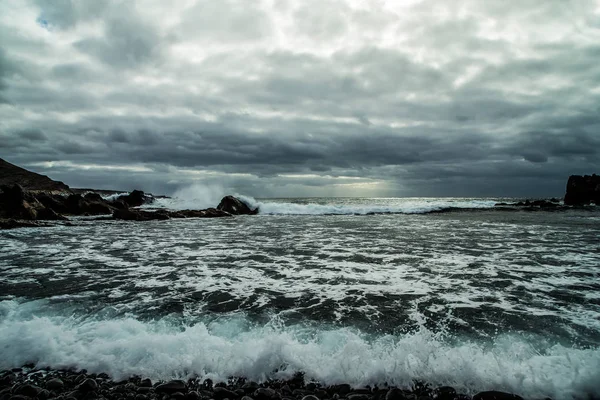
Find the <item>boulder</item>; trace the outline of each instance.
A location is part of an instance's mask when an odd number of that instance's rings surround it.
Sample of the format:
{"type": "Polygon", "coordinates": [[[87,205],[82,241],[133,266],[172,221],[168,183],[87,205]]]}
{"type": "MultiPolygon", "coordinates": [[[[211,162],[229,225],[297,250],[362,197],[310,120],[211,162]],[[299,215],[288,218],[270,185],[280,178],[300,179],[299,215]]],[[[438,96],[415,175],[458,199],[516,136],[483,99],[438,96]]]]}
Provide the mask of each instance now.
{"type": "Polygon", "coordinates": [[[156,393],[165,393],[167,394],[179,392],[186,392],[187,390],[186,383],[181,380],[174,380],[158,385],[155,389],[156,393]]]}
{"type": "Polygon", "coordinates": [[[100,194],[93,192],[89,192],[85,194],[84,197],[87,201],[100,202],[104,202],[104,200],[101,196],[100,194]]]}
{"type": "Polygon", "coordinates": [[[138,207],[144,204],[153,202],[153,197],[145,195],[144,191],[135,190],[127,195],[119,196],[116,201],[122,201],[130,207],[138,207]]]}
{"type": "Polygon", "coordinates": [[[233,196],[229,195],[223,198],[217,207],[217,210],[225,211],[233,215],[253,215],[258,214],[258,208],[252,209],[245,203],[233,196]]]}
{"type": "Polygon", "coordinates": [[[566,193],[564,199],[564,203],[567,205],[586,205],[592,203],[600,206],[600,176],[595,174],[591,175],[584,175],[586,176],[574,175],[570,176],[567,184],[566,193]]]}

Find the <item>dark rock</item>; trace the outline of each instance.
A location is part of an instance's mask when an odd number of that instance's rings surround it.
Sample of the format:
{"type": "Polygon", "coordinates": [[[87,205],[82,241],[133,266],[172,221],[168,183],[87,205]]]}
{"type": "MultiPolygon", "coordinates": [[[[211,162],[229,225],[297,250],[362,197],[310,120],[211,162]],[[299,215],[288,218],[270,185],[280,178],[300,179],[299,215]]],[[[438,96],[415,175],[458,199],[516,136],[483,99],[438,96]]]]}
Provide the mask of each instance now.
{"type": "Polygon", "coordinates": [[[63,389],[64,387],[64,382],[59,378],[55,378],[46,382],[45,387],[50,390],[55,391],[59,391],[63,389]]]}
{"type": "Polygon", "coordinates": [[[243,400],[254,400],[252,397],[248,396],[244,396],[240,399],[243,400]]]}
{"type": "Polygon", "coordinates": [[[138,207],[144,204],[153,202],[153,198],[149,196],[146,196],[144,192],[139,190],[135,190],[127,195],[120,196],[116,199],[119,201],[122,201],[130,207],[138,207]]]}
{"type": "Polygon", "coordinates": [[[253,381],[249,381],[249,382],[244,383],[241,388],[245,391],[246,395],[248,393],[253,393],[256,389],[260,388],[259,387],[258,383],[253,381]]]}
{"type": "Polygon", "coordinates": [[[46,193],[40,193],[36,195],[36,198],[44,207],[49,208],[58,213],[67,213],[68,209],[66,202],[67,197],[60,195],[54,195],[46,193]]]}
{"type": "Polygon", "coordinates": [[[143,394],[150,393],[154,391],[154,389],[153,387],[149,387],[141,386],[136,389],[137,393],[143,394]]]}
{"type": "Polygon", "coordinates": [[[141,380],[138,386],[143,387],[152,387],[152,381],[150,379],[146,378],[146,379],[141,380]]]}
{"type": "Polygon", "coordinates": [[[307,395],[303,397],[302,396],[302,400],[319,400],[319,398],[313,395],[307,395]]]}
{"type": "Polygon", "coordinates": [[[309,390],[301,389],[295,389],[294,391],[293,389],[292,395],[296,397],[300,397],[308,395],[313,395],[313,392],[309,390]]]}
{"type": "Polygon", "coordinates": [[[175,392],[170,395],[170,398],[173,400],[182,400],[186,397],[185,396],[183,393],[179,392],[175,392]]]}
{"type": "Polygon", "coordinates": [[[37,215],[37,219],[40,220],[68,220],[68,218],[64,217],[65,216],[59,214],[56,212],[51,208],[46,207],[39,210],[38,209],[37,215]]]}
{"type": "Polygon", "coordinates": [[[200,399],[200,395],[195,391],[191,391],[187,393],[185,397],[186,400],[198,400],[200,399]]]}
{"type": "Polygon", "coordinates": [[[12,385],[16,379],[16,375],[13,373],[8,373],[0,378],[0,388],[6,387],[8,386],[12,386],[12,385]]]}
{"type": "Polygon", "coordinates": [[[330,393],[337,393],[343,396],[351,392],[352,390],[351,386],[348,384],[337,384],[339,385],[334,385],[329,387],[328,389],[330,393]]]}
{"type": "Polygon", "coordinates": [[[42,191],[56,193],[66,193],[70,192],[69,187],[62,182],[52,180],[46,176],[29,171],[12,164],[0,158],[0,185],[13,185],[17,183],[21,185],[25,190],[32,191],[42,191]]]}
{"type": "Polygon", "coordinates": [[[127,209],[129,208],[128,204],[125,202],[121,200],[116,200],[112,202],[110,202],[110,205],[116,209],[122,210],[127,209]]]}
{"type": "Polygon", "coordinates": [[[385,400],[405,400],[406,398],[403,391],[399,389],[395,388],[392,388],[386,393],[385,400]]]}
{"type": "Polygon", "coordinates": [[[481,392],[473,396],[473,400],[523,400],[523,398],[517,395],[512,394],[504,392],[496,391],[484,391],[486,392],[481,392]]]}
{"type": "Polygon", "coordinates": [[[96,381],[94,379],[88,378],[87,378],[77,386],[77,390],[82,392],[85,393],[96,391],[98,389],[98,385],[96,381]]]}
{"type": "Polygon", "coordinates": [[[50,398],[50,391],[45,389],[43,389],[38,393],[37,398],[39,400],[46,400],[50,398]]]}
{"type": "Polygon", "coordinates": [[[100,194],[93,192],[89,192],[84,195],[84,199],[85,199],[88,201],[99,202],[103,202],[104,200],[100,194]]]}
{"type": "Polygon", "coordinates": [[[254,393],[253,398],[257,400],[266,400],[279,399],[280,395],[273,389],[269,388],[258,388],[254,393]]]}
{"type": "Polygon", "coordinates": [[[180,380],[174,380],[158,385],[155,389],[156,393],[166,393],[168,394],[178,392],[186,392],[187,390],[186,386],[184,381],[180,380]]]}
{"type": "Polygon", "coordinates": [[[367,388],[354,388],[350,394],[371,394],[371,389],[367,388]]]}
{"type": "Polygon", "coordinates": [[[24,192],[23,188],[20,185],[16,184],[12,186],[4,186],[0,187],[0,218],[10,218],[26,220],[33,220],[37,219],[37,211],[45,207],[32,195],[24,192]]]}
{"type": "Polygon", "coordinates": [[[253,210],[246,204],[240,200],[233,196],[225,196],[221,201],[217,207],[217,210],[225,211],[233,215],[253,215],[258,214],[258,208],[253,210]]]}
{"type": "Polygon", "coordinates": [[[454,400],[456,396],[456,391],[453,387],[447,386],[442,386],[434,390],[434,398],[437,400],[454,400]]]}
{"type": "Polygon", "coordinates": [[[230,399],[231,400],[236,399],[240,396],[238,394],[223,387],[215,387],[213,391],[213,395],[215,400],[222,400],[226,398],[230,399]]]}
{"type": "Polygon", "coordinates": [[[371,399],[372,396],[371,395],[363,394],[349,394],[347,397],[348,400],[367,400],[371,399]]]}
{"type": "Polygon", "coordinates": [[[10,397],[9,400],[31,400],[31,398],[27,396],[23,395],[14,395],[10,397]]]}
{"type": "Polygon", "coordinates": [[[566,192],[564,199],[564,203],[567,205],[586,205],[594,202],[596,205],[600,205],[600,176],[594,174],[592,175],[584,175],[586,176],[574,175],[570,176],[567,183],[566,192]]]}
{"type": "Polygon", "coordinates": [[[19,386],[14,390],[14,394],[21,395],[29,397],[37,397],[38,393],[42,390],[41,388],[35,385],[27,383],[26,383],[19,386]]]}
{"type": "Polygon", "coordinates": [[[328,393],[323,389],[315,389],[314,392],[314,394],[317,398],[322,399],[327,399],[328,397],[328,393]]]}

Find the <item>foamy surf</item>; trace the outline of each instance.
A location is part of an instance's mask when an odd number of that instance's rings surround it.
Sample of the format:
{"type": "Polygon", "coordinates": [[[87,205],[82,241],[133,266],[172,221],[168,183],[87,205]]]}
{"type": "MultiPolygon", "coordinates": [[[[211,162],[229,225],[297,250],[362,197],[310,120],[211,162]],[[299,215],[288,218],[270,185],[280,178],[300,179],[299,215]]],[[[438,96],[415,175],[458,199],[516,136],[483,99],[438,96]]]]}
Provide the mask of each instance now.
{"type": "Polygon", "coordinates": [[[306,377],[326,384],[347,383],[358,386],[387,383],[408,388],[414,379],[422,379],[434,385],[450,385],[461,391],[472,393],[492,388],[521,394],[526,397],[551,397],[555,399],[569,399],[600,392],[600,350],[596,348],[578,348],[546,343],[522,336],[501,335],[486,343],[445,337],[423,328],[415,332],[402,335],[368,335],[355,329],[298,325],[286,326],[276,318],[261,326],[252,323],[242,315],[238,315],[186,324],[185,320],[168,317],[144,322],[134,317],[113,319],[49,311],[44,301],[18,302],[13,300],[0,302],[0,346],[3,350],[0,368],[13,368],[32,362],[41,367],[86,369],[91,372],[105,372],[117,380],[138,374],[153,379],[186,378],[196,375],[222,382],[231,376],[243,376],[260,381],[272,378],[290,378],[296,370],[306,372],[306,377]]]}
{"type": "MultiPolygon", "coordinates": [[[[251,207],[259,209],[259,214],[266,215],[356,215],[379,214],[418,214],[449,209],[479,209],[492,208],[499,201],[495,199],[441,198],[377,198],[297,199],[256,199],[250,196],[236,194],[234,195],[251,207]]],[[[148,206],[152,208],[161,207],[176,210],[216,207],[221,199],[226,193],[222,188],[197,185],[176,191],[171,198],[160,198],[148,206]]]]}

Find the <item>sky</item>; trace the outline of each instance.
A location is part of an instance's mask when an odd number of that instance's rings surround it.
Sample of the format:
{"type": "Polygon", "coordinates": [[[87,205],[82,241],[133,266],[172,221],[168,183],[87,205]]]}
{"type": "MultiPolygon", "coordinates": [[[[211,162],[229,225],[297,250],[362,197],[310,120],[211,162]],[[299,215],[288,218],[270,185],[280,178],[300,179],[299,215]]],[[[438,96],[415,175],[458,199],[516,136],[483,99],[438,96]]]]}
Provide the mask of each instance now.
{"type": "Polygon", "coordinates": [[[0,158],[77,187],[129,190],[136,188],[164,195],[195,184],[258,197],[332,196],[513,196],[542,197],[563,195],[568,175],[600,173],[600,0],[301,0],[213,0],[137,1],[3,0],[0,4],[0,158]]]}

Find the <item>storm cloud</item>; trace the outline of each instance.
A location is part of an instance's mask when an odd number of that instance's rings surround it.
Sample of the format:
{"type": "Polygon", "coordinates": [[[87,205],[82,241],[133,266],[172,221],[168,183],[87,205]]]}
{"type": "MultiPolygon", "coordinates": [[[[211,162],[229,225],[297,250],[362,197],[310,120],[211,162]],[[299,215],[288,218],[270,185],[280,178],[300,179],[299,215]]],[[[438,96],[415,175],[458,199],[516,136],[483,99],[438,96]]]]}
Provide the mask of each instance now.
{"type": "Polygon", "coordinates": [[[568,175],[600,172],[600,4],[597,0],[458,1],[410,0],[384,2],[379,0],[235,1],[56,1],[6,0],[0,6],[0,157],[74,186],[146,190],[168,194],[189,184],[220,185],[231,191],[256,196],[561,196],[568,175]]]}

